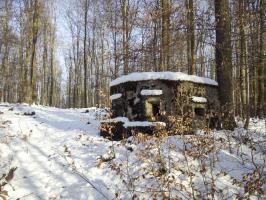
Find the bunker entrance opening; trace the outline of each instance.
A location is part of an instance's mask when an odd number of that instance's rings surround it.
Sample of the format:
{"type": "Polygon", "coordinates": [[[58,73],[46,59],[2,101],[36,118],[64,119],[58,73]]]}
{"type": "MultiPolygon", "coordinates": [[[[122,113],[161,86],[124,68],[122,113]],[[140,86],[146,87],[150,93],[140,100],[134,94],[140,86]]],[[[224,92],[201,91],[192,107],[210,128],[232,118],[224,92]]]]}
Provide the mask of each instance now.
{"type": "Polygon", "coordinates": [[[156,97],[151,97],[146,100],[146,106],[145,104],[146,110],[146,115],[149,119],[154,120],[161,115],[160,108],[160,98],[156,97]]]}

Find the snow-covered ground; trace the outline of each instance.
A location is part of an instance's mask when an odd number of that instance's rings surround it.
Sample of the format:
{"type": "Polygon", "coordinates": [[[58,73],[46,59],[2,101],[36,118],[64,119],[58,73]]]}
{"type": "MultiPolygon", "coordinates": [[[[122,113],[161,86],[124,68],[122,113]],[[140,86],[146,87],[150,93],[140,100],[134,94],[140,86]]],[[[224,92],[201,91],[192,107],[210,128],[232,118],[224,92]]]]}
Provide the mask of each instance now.
{"type": "Polygon", "coordinates": [[[254,199],[264,199],[266,170],[265,158],[266,150],[266,133],[265,120],[252,119],[250,130],[246,131],[240,127],[233,132],[219,131],[208,133],[200,133],[194,136],[185,136],[153,137],[140,134],[120,142],[113,142],[99,136],[99,122],[105,114],[105,110],[91,108],[85,113],[86,109],[62,109],[40,106],[29,106],[25,104],[2,104],[0,106],[0,197],[8,194],[8,199],[127,199],[163,199],[167,198],[174,199],[234,199],[242,197],[250,197],[254,199]],[[11,169],[17,168],[11,176],[7,176],[11,169]]]}

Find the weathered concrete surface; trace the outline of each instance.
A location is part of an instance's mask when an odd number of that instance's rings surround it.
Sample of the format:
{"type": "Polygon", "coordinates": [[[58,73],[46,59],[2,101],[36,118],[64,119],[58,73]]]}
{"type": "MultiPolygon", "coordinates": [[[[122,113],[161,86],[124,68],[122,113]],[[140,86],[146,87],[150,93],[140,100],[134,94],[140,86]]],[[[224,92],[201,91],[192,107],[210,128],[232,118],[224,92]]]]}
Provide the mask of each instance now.
{"type": "Polygon", "coordinates": [[[127,82],[111,87],[111,94],[121,93],[122,97],[112,101],[112,107],[113,117],[123,116],[132,121],[163,121],[168,116],[192,116],[195,120],[193,126],[200,128],[206,126],[208,118],[218,111],[219,106],[218,93],[218,89],[216,86],[182,81],[152,80],[147,80],[149,81],[127,82]],[[142,89],[157,90],[162,90],[162,95],[156,96],[144,96],[140,94],[142,89]],[[192,101],[192,96],[204,97],[207,99],[207,103],[197,103],[192,101]]]}

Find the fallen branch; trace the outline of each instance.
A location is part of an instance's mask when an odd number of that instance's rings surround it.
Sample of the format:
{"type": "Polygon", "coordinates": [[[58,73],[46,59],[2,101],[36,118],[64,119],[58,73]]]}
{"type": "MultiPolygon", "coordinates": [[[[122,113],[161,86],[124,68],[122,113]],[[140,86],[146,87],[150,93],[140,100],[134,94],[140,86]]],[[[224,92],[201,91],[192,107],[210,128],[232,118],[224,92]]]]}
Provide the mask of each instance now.
{"type": "Polygon", "coordinates": [[[82,173],[78,171],[77,170],[76,166],[73,166],[73,162],[71,165],[68,161],[65,156],[66,155],[63,155],[59,152],[57,151],[58,154],[63,157],[71,168],[73,173],[74,173],[84,180],[86,182],[90,184],[92,188],[96,190],[96,191],[104,197],[104,199],[109,200],[109,198],[99,189],[82,173]]]}
{"type": "Polygon", "coordinates": [[[81,173],[76,170],[73,170],[73,172],[79,176],[81,178],[92,186],[92,188],[93,188],[99,193],[107,200],[109,200],[109,198],[100,190],[88,179],[85,175],[81,173]]]}

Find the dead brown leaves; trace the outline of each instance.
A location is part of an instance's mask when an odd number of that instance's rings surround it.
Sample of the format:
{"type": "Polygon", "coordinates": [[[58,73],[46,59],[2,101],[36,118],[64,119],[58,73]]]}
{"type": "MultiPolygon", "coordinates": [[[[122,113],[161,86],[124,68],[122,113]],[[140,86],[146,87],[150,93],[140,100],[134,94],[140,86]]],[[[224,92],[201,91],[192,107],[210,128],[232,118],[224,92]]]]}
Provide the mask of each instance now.
{"type": "Polygon", "coordinates": [[[7,174],[3,174],[1,178],[0,176],[0,198],[4,199],[2,200],[7,200],[8,198],[8,193],[5,189],[4,191],[4,186],[6,185],[14,178],[15,172],[17,168],[18,167],[12,167],[8,172],[7,174]]]}

